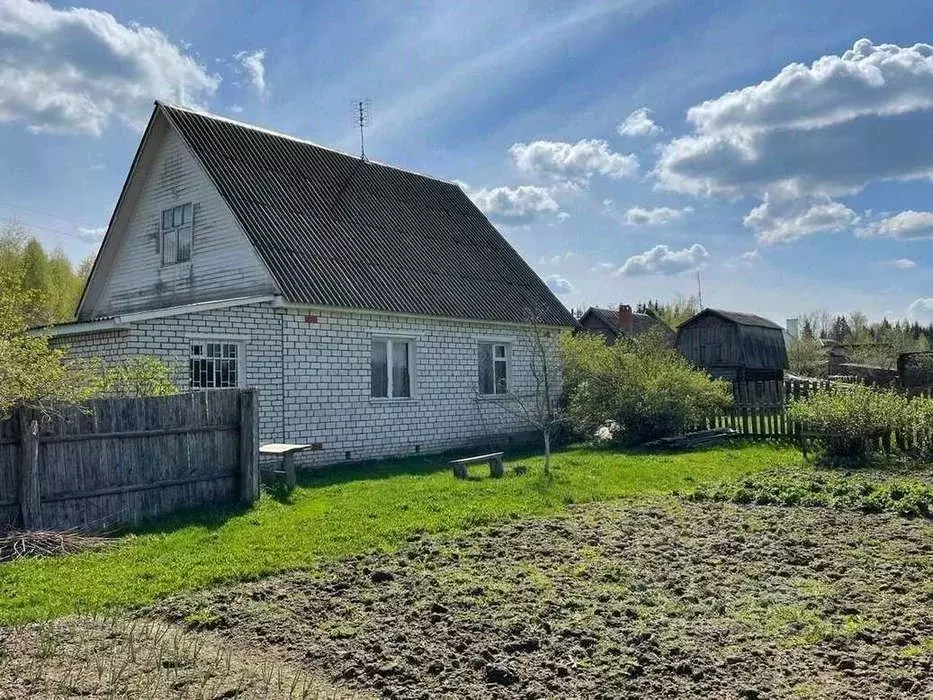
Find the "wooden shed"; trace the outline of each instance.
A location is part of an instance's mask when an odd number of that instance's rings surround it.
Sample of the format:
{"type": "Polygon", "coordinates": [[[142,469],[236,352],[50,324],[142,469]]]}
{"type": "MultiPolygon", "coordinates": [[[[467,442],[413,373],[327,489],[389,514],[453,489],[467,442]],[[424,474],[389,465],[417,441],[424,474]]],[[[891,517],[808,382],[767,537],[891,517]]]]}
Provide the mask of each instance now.
{"type": "Polygon", "coordinates": [[[706,308],[678,327],[676,347],[694,366],[704,369],[712,376],[735,381],[769,381],[782,379],[784,370],[788,367],[787,355],[782,327],[768,319],[752,314],[706,308]]]}

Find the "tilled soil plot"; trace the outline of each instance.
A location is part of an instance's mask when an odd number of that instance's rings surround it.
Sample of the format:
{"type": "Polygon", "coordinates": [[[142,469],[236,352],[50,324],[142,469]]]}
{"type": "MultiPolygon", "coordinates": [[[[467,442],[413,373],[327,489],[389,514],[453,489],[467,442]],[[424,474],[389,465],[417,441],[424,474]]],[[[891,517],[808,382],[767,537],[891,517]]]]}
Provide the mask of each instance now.
{"type": "Polygon", "coordinates": [[[237,647],[260,650],[346,686],[390,697],[605,697],[823,697],[854,698],[925,697],[933,695],[933,522],[823,510],[683,503],[670,499],[647,504],[598,504],[572,508],[567,517],[524,521],[476,530],[461,538],[413,540],[401,553],[363,556],[329,566],[316,575],[296,573],[168,601],[147,613],[209,626],[237,647]]]}

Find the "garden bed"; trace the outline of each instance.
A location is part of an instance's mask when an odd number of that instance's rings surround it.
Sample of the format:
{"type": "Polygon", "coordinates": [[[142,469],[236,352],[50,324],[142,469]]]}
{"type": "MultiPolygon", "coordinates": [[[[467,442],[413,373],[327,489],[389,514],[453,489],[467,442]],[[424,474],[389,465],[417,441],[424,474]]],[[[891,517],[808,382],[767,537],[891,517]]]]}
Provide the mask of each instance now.
{"type": "Polygon", "coordinates": [[[342,686],[388,697],[813,697],[925,697],[933,689],[933,522],[832,510],[684,502],[662,499],[642,504],[598,504],[573,507],[567,517],[528,520],[477,529],[456,538],[415,538],[398,553],[355,556],[312,573],[297,573],[174,598],[145,613],[195,629],[208,629],[242,653],[262,653],[342,686]]]}

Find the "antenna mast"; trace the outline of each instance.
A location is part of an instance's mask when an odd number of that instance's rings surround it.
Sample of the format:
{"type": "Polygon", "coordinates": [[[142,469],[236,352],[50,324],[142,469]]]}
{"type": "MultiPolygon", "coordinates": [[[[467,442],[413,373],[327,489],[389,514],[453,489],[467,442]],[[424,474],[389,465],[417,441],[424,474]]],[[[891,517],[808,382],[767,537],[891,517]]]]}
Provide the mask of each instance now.
{"type": "Polygon", "coordinates": [[[362,160],[366,160],[364,130],[371,125],[371,102],[368,98],[356,101],[355,108],[355,119],[360,132],[360,156],[362,160]]]}
{"type": "Polygon", "coordinates": [[[701,278],[700,272],[701,271],[697,270],[696,275],[697,279],[698,299],[698,305],[701,311],[704,308],[703,305],[702,295],[701,278]]]}

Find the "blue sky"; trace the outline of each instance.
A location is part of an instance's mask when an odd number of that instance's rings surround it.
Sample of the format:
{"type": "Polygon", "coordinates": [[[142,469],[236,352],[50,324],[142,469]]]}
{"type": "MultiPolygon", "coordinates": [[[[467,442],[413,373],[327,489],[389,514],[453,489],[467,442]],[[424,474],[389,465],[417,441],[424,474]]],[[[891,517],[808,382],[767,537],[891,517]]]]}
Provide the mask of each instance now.
{"type": "Polygon", "coordinates": [[[923,1],[781,1],[455,2],[91,2],[79,6],[0,0],[0,219],[15,218],[76,259],[93,252],[111,213],[154,98],[183,103],[357,153],[352,106],[360,96],[372,101],[366,153],[373,159],[459,182],[568,306],[606,305],[695,293],[699,269],[705,304],[761,313],[776,319],[817,309],[933,321],[933,47],[933,4],[923,1]]]}

